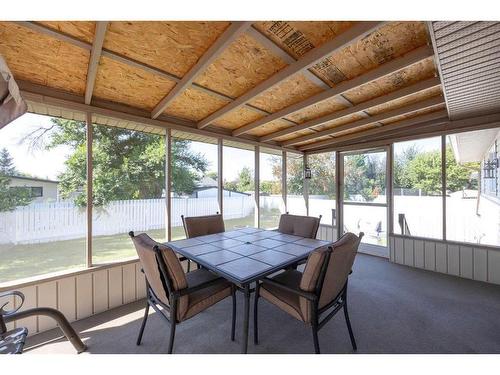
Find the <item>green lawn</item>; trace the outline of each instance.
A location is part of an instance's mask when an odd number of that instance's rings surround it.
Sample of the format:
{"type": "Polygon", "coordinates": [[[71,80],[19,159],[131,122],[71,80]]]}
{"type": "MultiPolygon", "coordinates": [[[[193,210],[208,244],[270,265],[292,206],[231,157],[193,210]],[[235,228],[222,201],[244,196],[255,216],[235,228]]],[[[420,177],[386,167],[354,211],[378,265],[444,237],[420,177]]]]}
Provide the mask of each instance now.
{"type": "MultiPolygon", "coordinates": [[[[25,245],[0,245],[0,283],[64,270],[83,268],[85,264],[85,238],[78,239],[25,245]]],[[[124,233],[118,235],[93,237],[93,264],[105,263],[137,256],[128,234],[124,233]]],[[[227,230],[237,227],[253,226],[254,222],[253,215],[243,218],[226,220],[225,225],[227,230]]],[[[265,228],[277,225],[275,212],[261,217],[261,226],[265,228]]],[[[160,242],[165,241],[165,229],[147,231],[151,237],[160,242]]],[[[172,239],[179,239],[185,237],[183,227],[174,227],[172,231],[172,239]]]]}

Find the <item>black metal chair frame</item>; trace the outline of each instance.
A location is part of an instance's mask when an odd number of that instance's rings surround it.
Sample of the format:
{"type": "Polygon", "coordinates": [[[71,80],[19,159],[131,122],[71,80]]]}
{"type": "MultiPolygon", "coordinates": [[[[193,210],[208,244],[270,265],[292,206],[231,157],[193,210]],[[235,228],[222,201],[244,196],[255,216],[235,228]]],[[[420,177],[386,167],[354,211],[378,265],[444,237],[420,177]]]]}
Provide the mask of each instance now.
{"type": "MultiPolygon", "coordinates": [[[[161,249],[156,245],[153,249],[155,254],[160,273],[160,277],[164,288],[167,293],[170,306],[162,302],[155,294],[146,277],[147,300],[143,320],[140,329],[136,344],[140,345],[148,317],[150,307],[170,324],[170,334],[168,350],[168,354],[172,354],[176,328],[176,325],[180,323],[177,319],[178,302],[181,297],[202,289],[209,287],[219,282],[222,278],[218,278],[205,283],[179,290],[174,290],[173,285],[168,273],[166,264],[161,253],[161,249]],[[164,308],[161,311],[158,306],[164,308]]],[[[232,285],[232,315],[231,340],[235,341],[236,305],[235,286],[232,285]]],[[[134,236],[133,232],[129,232],[130,236],[134,236]]]]}
{"type": "Polygon", "coordinates": [[[17,308],[8,311],[3,308],[8,304],[8,302],[0,306],[0,333],[7,333],[6,323],[32,316],[45,315],[55,320],[59,327],[78,353],[84,352],[87,348],[66,318],[61,312],[53,308],[43,307],[33,308],[20,311],[19,310],[24,302],[25,298],[24,294],[18,291],[8,291],[10,292],[0,293],[0,297],[17,296],[21,299],[21,303],[17,308]]]}
{"type": "MultiPolygon", "coordinates": [[[[350,322],[347,305],[347,291],[348,279],[339,294],[328,304],[321,308],[318,306],[320,296],[323,286],[330,257],[333,250],[330,246],[321,269],[320,274],[314,292],[307,292],[299,289],[295,289],[269,278],[263,279],[268,283],[281,289],[298,295],[305,298],[311,302],[311,325],[315,351],[316,354],[320,354],[318,334],[319,330],[324,327],[329,320],[334,317],[339,310],[343,308],[346,322],[353,350],[357,351],[357,346],[350,322]],[[332,308],[332,310],[321,320],[321,315],[325,313],[332,308]]],[[[254,303],[254,343],[258,345],[258,300],[260,296],[260,292],[261,282],[257,282],[256,285],[254,303]]]]}

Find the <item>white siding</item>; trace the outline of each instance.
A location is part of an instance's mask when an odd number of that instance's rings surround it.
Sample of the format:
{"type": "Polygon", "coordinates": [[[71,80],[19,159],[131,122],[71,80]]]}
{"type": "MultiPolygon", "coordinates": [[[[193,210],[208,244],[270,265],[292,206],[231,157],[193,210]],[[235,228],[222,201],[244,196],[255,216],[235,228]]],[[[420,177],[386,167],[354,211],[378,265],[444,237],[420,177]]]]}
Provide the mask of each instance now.
{"type": "Polygon", "coordinates": [[[489,246],[472,245],[454,243],[437,240],[406,237],[398,235],[390,235],[389,240],[390,252],[391,256],[390,260],[399,264],[415,267],[475,280],[500,284],[500,249],[489,246]]]}

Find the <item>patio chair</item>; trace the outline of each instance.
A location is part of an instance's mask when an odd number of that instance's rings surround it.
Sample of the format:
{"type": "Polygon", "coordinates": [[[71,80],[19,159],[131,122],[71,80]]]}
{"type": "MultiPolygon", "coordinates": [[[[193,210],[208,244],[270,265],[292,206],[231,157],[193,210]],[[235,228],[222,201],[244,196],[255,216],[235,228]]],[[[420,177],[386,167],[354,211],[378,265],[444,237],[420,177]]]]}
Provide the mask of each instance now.
{"type": "Polygon", "coordinates": [[[322,216],[316,217],[306,216],[292,215],[288,213],[281,215],[278,228],[278,232],[286,234],[294,235],[313,239],[317,237],[317,233],[322,216]]]}
{"type": "MultiPolygon", "coordinates": [[[[224,221],[222,215],[218,212],[214,215],[186,217],[182,214],[181,216],[185,233],[187,238],[191,238],[206,235],[220,233],[225,231],[224,221]]],[[[191,261],[188,260],[188,273],[190,270],[191,261]]],[[[182,258],[180,259],[184,260],[187,258],[182,258]]],[[[199,265],[196,266],[199,268],[199,265]]]]}
{"type": "Polygon", "coordinates": [[[347,304],[347,289],[348,279],[363,233],[358,236],[348,232],[332,245],[314,251],[309,256],[303,273],[293,269],[287,270],[271,278],[266,278],[256,284],[254,307],[254,343],[258,344],[258,299],[262,297],[297,319],[311,326],[313,335],[315,353],[319,354],[320,350],[318,336],[318,332],[339,310],[343,308],[353,350],[358,350],[349,319],[347,304]],[[327,315],[320,321],[323,314],[327,315]]]}
{"type": "Polygon", "coordinates": [[[170,247],[156,242],[144,233],[135,236],[133,232],[129,233],[134,244],[140,260],[143,271],[146,277],[147,299],[144,316],[136,344],[140,345],[147,320],[150,306],[170,324],[170,335],[168,353],[172,354],[176,325],[189,319],[231,295],[232,299],[232,315],[231,340],[234,341],[236,308],[235,289],[234,285],[205,269],[198,269],[184,274],[179,258],[170,247]]]}
{"type": "Polygon", "coordinates": [[[53,308],[45,307],[30,308],[20,311],[25,299],[24,294],[19,291],[9,291],[0,293],[0,299],[7,298],[17,297],[19,301],[14,309],[6,311],[5,307],[10,303],[8,301],[0,305],[0,354],[22,354],[25,342],[28,335],[28,329],[25,327],[18,327],[8,331],[6,324],[14,321],[23,319],[28,317],[42,315],[54,319],[63,333],[73,346],[78,353],[84,352],[87,348],[66,318],[61,312],[53,308]]]}
{"type": "Polygon", "coordinates": [[[222,215],[218,213],[214,215],[199,216],[187,217],[181,215],[185,232],[187,238],[191,238],[206,235],[220,233],[225,231],[224,221],[222,215]]]}

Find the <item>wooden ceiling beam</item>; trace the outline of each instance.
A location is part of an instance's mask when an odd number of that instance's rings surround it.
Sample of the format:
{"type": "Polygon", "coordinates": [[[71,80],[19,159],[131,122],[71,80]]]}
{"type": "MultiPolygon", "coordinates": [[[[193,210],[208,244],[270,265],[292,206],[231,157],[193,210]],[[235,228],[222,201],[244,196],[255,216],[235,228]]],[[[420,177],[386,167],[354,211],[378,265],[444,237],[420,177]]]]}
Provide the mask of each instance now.
{"type": "Polygon", "coordinates": [[[281,143],[284,146],[294,145],[318,138],[333,135],[337,133],[373,123],[386,120],[403,115],[444,104],[444,98],[440,95],[415,103],[406,105],[396,109],[390,110],[369,118],[366,118],[338,126],[311,134],[289,140],[281,143]]]}
{"type": "Polygon", "coordinates": [[[392,74],[428,58],[433,56],[433,52],[432,47],[426,45],[418,48],[400,57],[390,61],[364,74],[353,79],[341,82],[334,87],[319,93],[308,98],[258,120],[234,130],[232,135],[239,136],[253,129],[273,121],[284,118],[293,113],[323,101],[334,97],[338,97],[348,91],[360,86],[392,74]]]}
{"type": "Polygon", "coordinates": [[[208,67],[228,46],[251,26],[252,22],[241,22],[233,22],[199,59],[196,63],[173,88],[155,107],[151,113],[151,118],[157,118],[168,106],[171,102],[187,88],[189,87],[196,77],[208,67]]]}
{"type": "Polygon", "coordinates": [[[99,63],[101,57],[102,49],[106,32],[109,22],[107,21],[97,21],[95,30],[94,39],[91,50],[87,73],[86,87],[85,92],[85,104],[90,104],[92,97],[94,89],[95,81],[97,75],[97,71],[99,63]]]}
{"type": "Polygon", "coordinates": [[[324,44],[310,51],[301,58],[251,89],[244,94],[199,122],[197,127],[202,129],[226,114],[240,107],[257,96],[287,79],[297,73],[309,68],[319,61],[333,54],[337,51],[361,39],[380,27],[385,22],[361,22],[354,26],[331,41],[324,44]]]}
{"type": "Polygon", "coordinates": [[[384,145],[396,142],[401,142],[457,133],[469,131],[473,131],[489,129],[500,127],[500,114],[496,114],[484,115],[461,120],[449,120],[444,121],[441,119],[433,121],[429,121],[418,124],[418,128],[413,127],[410,131],[406,130],[402,131],[391,132],[384,135],[385,139],[378,137],[373,140],[357,140],[351,143],[336,144],[335,146],[307,152],[313,154],[334,151],[348,151],[353,149],[378,147],[384,145]]]}
{"type": "Polygon", "coordinates": [[[320,125],[345,117],[394,100],[398,100],[428,89],[441,85],[439,78],[433,77],[401,89],[364,102],[354,106],[314,119],[292,127],[288,128],[263,136],[259,140],[262,142],[270,141],[277,138],[320,125]]]}
{"type": "Polygon", "coordinates": [[[163,115],[157,119],[151,119],[148,111],[98,99],[94,100],[90,105],[85,104],[82,96],[25,81],[17,80],[22,97],[29,103],[36,103],[45,105],[51,107],[83,113],[92,112],[93,114],[136,123],[146,125],[157,128],[177,130],[199,135],[210,137],[221,138],[233,141],[285,151],[302,154],[295,148],[284,148],[276,144],[261,144],[257,139],[252,137],[244,138],[240,137],[236,138],[222,129],[198,129],[195,122],[177,119],[163,115]]]}
{"type": "Polygon", "coordinates": [[[426,114],[407,119],[402,120],[376,128],[370,129],[356,133],[346,135],[316,143],[299,147],[300,151],[320,149],[329,146],[341,145],[347,142],[361,140],[368,137],[373,137],[391,131],[414,128],[418,124],[430,122],[436,124],[448,121],[447,112],[445,109],[428,114],[426,114]]]}

